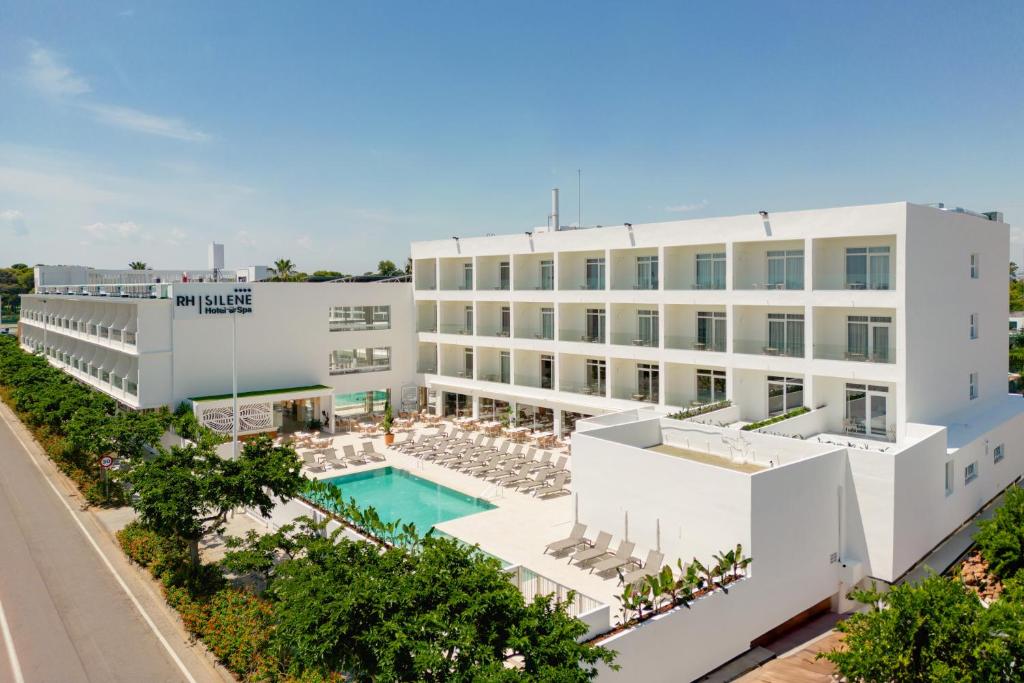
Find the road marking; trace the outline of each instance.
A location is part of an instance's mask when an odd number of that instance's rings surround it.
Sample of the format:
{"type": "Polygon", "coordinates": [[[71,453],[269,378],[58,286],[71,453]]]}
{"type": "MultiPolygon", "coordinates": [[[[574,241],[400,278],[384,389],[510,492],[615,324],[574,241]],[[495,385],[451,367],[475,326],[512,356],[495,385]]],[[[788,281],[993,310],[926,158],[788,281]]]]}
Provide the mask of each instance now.
{"type": "Polygon", "coordinates": [[[5,647],[13,675],[14,683],[23,683],[25,681],[17,655],[12,636],[3,608],[2,602],[0,602],[0,632],[2,632],[5,647]]]}
{"type": "MultiPolygon", "coordinates": [[[[0,416],[8,426],[50,488],[58,498],[97,554],[130,600],[189,683],[198,683],[191,674],[170,644],[159,630],[150,616],[131,590],[124,581],[67,501],[65,497],[49,478],[30,449],[7,418],[0,412],[0,416]]],[[[16,670],[16,683],[23,683],[23,679],[19,678],[16,670]]],[[[6,620],[4,620],[5,642],[7,639],[6,620]]]]}

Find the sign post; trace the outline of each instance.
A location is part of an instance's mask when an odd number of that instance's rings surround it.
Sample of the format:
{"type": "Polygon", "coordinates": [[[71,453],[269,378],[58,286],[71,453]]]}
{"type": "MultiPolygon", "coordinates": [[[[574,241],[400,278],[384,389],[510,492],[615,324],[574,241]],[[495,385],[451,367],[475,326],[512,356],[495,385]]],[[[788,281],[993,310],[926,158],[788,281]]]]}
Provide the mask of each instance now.
{"type": "Polygon", "coordinates": [[[114,458],[109,455],[102,455],[99,460],[99,464],[103,472],[103,489],[105,498],[109,498],[108,481],[108,471],[114,464],[114,458]]]}

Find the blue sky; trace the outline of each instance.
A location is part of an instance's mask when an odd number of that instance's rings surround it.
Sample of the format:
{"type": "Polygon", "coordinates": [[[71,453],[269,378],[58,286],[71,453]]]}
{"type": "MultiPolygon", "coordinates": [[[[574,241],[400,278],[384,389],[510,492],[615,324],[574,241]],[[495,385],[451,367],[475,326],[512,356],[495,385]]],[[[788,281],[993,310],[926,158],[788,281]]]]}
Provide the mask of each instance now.
{"type": "MultiPolygon", "coordinates": [[[[1009,222],[1024,225],[1024,4],[1017,2],[767,2],[737,3],[368,2],[66,3],[0,0],[0,262],[64,262],[117,268],[136,258],[156,267],[203,267],[209,240],[225,241],[229,264],[264,263],[286,256],[303,268],[362,272],[384,257],[404,262],[410,240],[527,230],[546,221],[550,187],[562,187],[563,224],[577,221],[576,168],[584,169],[584,224],[610,224],[901,200],[1003,210],[1009,222]]],[[[1024,232],[1014,228],[1015,248],[1024,247],[1024,232]]]]}

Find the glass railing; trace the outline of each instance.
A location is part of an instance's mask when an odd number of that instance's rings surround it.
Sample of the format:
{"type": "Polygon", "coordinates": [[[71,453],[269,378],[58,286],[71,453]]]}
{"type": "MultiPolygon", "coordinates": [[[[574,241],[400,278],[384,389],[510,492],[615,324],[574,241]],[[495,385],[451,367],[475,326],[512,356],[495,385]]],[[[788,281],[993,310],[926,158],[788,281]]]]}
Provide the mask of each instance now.
{"type": "Polygon", "coordinates": [[[814,359],[820,359],[883,363],[894,363],[896,357],[895,348],[874,349],[870,351],[866,349],[851,348],[847,345],[839,344],[814,344],[814,359]]]}
{"type": "Polygon", "coordinates": [[[725,281],[720,282],[700,283],[693,282],[689,283],[678,283],[670,285],[666,282],[666,289],[671,290],[726,290],[725,281]]]}
{"type": "Polygon", "coordinates": [[[338,366],[330,367],[330,375],[355,374],[360,373],[386,371],[391,369],[390,360],[382,360],[378,361],[373,361],[356,364],[338,366]]]}
{"type": "Polygon", "coordinates": [[[429,333],[433,333],[437,332],[437,327],[436,323],[422,323],[417,326],[417,332],[429,333]]]}
{"type": "Polygon", "coordinates": [[[430,374],[436,374],[437,371],[437,367],[436,363],[431,362],[427,363],[419,363],[417,367],[417,372],[421,373],[430,374]]]}
{"type": "Polygon", "coordinates": [[[498,373],[485,373],[487,372],[478,374],[477,379],[484,381],[498,383],[509,384],[511,379],[507,376],[503,377],[498,373]]]}
{"type": "Polygon", "coordinates": [[[463,324],[443,324],[439,326],[441,333],[449,334],[472,335],[473,333],[472,329],[463,324]]]}
{"type": "Polygon", "coordinates": [[[802,343],[798,344],[783,344],[775,345],[763,339],[735,339],[733,343],[733,349],[735,353],[776,356],[799,357],[804,357],[804,347],[802,343]]]}
{"type": "Polygon", "coordinates": [[[560,390],[562,391],[584,395],[601,396],[606,396],[606,386],[598,384],[579,384],[562,382],[559,386],[560,390]]]}
{"type": "Polygon", "coordinates": [[[553,340],[554,338],[553,330],[544,331],[544,330],[537,328],[521,328],[516,331],[515,338],[526,339],[553,340]]]}
{"type": "Polygon", "coordinates": [[[571,341],[591,343],[604,343],[604,335],[594,335],[585,330],[561,329],[559,336],[560,341],[571,341]]]}
{"type": "Polygon", "coordinates": [[[541,378],[534,376],[516,376],[515,380],[515,384],[519,386],[548,389],[554,389],[553,379],[542,380],[541,378]]]}
{"type": "Polygon", "coordinates": [[[133,382],[125,380],[125,391],[129,394],[135,396],[138,392],[137,384],[133,382]]]}
{"type": "Polygon", "coordinates": [[[613,333],[610,335],[611,343],[617,345],[648,347],[656,347],[659,345],[658,338],[647,335],[643,335],[632,332],[625,332],[621,333],[613,333]]]}
{"type": "Polygon", "coordinates": [[[460,370],[447,369],[440,372],[441,375],[449,377],[458,378],[473,379],[473,373],[460,370]]]}
{"type": "Polygon", "coordinates": [[[130,345],[137,345],[137,336],[135,332],[125,331],[124,334],[124,343],[130,345]]]}
{"type": "Polygon", "coordinates": [[[665,348],[704,351],[726,352],[726,343],[725,339],[715,339],[709,342],[696,337],[673,335],[666,335],[665,340],[665,348]]]}
{"type": "Polygon", "coordinates": [[[752,282],[746,282],[737,286],[736,289],[741,290],[791,290],[798,291],[806,289],[802,282],[798,283],[790,283],[752,282]]]}
{"type": "Polygon", "coordinates": [[[478,332],[478,336],[497,337],[501,337],[508,338],[510,335],[509,329],[500,327],[496,328],[489,328],[481,326],[478,332]]]}
{"type": "Polygon", "coordinates": [[[367,331],[386,330],[390,329],[390,322],[385,322],[381,321],[373,322],[337,320],[329,320],[329,331],[367,331]]]}

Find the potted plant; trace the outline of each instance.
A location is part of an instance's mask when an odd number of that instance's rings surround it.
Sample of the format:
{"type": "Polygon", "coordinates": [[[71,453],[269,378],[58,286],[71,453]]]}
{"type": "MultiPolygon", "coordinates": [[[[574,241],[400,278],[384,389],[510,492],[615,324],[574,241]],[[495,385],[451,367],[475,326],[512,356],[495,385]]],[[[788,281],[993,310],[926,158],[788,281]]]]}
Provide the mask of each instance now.
{"type": "Polygon", "coordinates": [[[384,432],[384,437],[385,445],[389,446],[393,444],[394,440],[394,434],[392,433],[393,419],[393,413],[391,405],[389,401],[386,401],[381,426],[384,432]]]}

